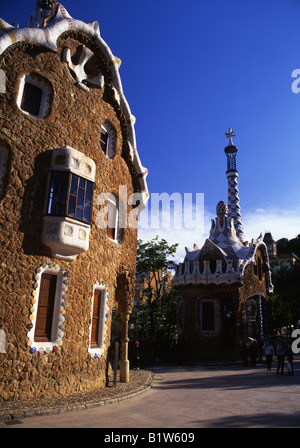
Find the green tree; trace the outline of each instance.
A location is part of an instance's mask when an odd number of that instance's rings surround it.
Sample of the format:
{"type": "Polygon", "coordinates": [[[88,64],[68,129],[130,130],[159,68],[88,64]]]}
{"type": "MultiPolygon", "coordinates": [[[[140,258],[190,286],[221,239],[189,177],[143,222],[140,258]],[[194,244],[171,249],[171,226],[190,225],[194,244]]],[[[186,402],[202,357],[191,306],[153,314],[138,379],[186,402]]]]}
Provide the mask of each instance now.
{"type": "Polygon", "coordinates": [[[274,285],[274,293],[271,298],[273,319],[275,327],[279,327],[289,325],[295,325],[300,318],[300,264],[293,264],[284,260],[276,260],[271,264],[272,277],[272,281],[274,285]]]}
{"type": "Polygon", "coordinates": [[[171,343],[176,340],[177,332],[176,322],[177,308],[177,295],[169,280],[170,271],[174,270],[175,262],[169,257],[174,257],[178,244],[171,245],[164,239],[159,240],[157,236],[149,242],[144,242],[138,239],[137,256],[137,264],[136,271],[139,278],[143,280],[143,288],[141,292],[139,310],[134,312],[133,316],[138,328],[147,327],[150,340],[158,342],[163,340],[171,343]]]}
{"type": "Polygon", "coordinates": [[[279,254],[290,254],[292,253],[299,257],[300,257],[300,234],[290,240],[286,238],[282,238],[280,239],[276,242],[277,246],[277,250],[279,254]]]}

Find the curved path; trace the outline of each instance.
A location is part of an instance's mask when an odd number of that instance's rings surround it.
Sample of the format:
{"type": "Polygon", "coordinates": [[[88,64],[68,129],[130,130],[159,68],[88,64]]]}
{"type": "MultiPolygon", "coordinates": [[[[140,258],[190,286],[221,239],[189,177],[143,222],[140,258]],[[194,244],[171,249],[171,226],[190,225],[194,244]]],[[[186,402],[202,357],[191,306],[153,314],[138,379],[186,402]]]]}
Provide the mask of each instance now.
{"type": "Polygon", "coordinates": [[[26,418],[11,426],[0,422],[0,428],[9,427],[20,428],[152,428],[253,427],[300,427],[300,361],[295,361],[295,376],[276,376],[275,365],[271,374],[267,374],[264,366],[244,368],[240,366],[205,365],[188,367],[160,367],[155,369],[155,381],[151,389],[136,397],[131,399],[103,406],[59,414],[26,418]]]}

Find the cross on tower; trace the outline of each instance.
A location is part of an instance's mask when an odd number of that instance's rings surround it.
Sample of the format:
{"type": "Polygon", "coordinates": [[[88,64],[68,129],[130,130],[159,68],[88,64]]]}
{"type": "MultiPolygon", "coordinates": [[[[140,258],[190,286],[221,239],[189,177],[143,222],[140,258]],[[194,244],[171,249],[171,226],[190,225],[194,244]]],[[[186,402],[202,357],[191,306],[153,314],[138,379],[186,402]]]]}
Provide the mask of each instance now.
{"type": "Polygon", "coordinates": [[[236,136],[235,135],[232,129],[233,128],[229,128],[229,132],[227,133],[225,133],[225,134],[228,139],[230,139],[230,142],[228,142],[232,145],[233,145],[232,138],[236,136]]]}

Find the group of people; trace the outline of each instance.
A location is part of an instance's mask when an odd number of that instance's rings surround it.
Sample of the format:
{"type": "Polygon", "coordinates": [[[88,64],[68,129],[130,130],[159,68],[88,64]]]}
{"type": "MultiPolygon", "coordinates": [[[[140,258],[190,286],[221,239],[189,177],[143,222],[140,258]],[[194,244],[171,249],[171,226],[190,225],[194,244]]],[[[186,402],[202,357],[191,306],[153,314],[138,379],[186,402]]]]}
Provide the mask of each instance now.
{"type": "MultiPolygon", "coordinates": [[[[284,369],[285,357],[287,357],[287,361],[288,375],[292,376],[294,375],[293,360],[294,360],[293,353],[290,342],[289,342],[286,350],[282,340],[279,340],[279,344],[278,344],[276,352],[277,358],[277,374],[281,373],[281,375],[284,375],[284,369]]],[[[275,350],[270,340],[268,340],[264,346],[266,357],[267,370],[270,374],[272,365],[273,357],[275,354],[275,350]]]]}
{"type": "Polygon", "coordinates": [[[277,358],[277,374],[281,373],[281,375],[284,375],[285,358],[287,358],[288,375],[293,377],[294,373],[293,360],[294,360],[293,353],[291,346],[291,342],[288,342],[286,349],[283,342],[280,339],[276,349],[276,351],[269,337],[264,345],[262,342],[259,346],[256,339],[248,338],[248,341],[243,344],[241,352],[244,367],[248,365],[248,358],[250,358],[250,366],[256,366],[257,357],[262,362],[262,356],[263,350],[265,353],[267,369],[267,372],[270,373],[272,368],[273,358],[276,354],[277,358]]]}

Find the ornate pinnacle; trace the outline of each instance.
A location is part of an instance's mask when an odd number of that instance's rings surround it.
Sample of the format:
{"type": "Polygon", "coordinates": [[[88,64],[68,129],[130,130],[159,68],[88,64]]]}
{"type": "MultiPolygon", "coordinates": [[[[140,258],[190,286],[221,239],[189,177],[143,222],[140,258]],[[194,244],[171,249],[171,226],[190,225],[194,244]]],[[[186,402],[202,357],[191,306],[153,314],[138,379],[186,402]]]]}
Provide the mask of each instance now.
{"type": "Polygon", "coordinates": [[[232,129],[233,128],[229,128],[229,132],[224,134],[226,135],[226,136],[229,140],[229,144],[232,145],[233,145],[232,138],[236,136],[235,135],[232,129]]]}

